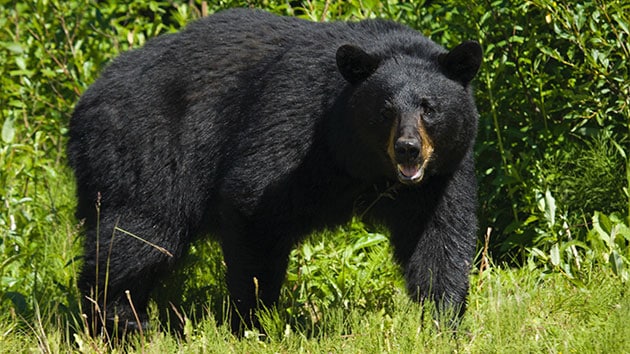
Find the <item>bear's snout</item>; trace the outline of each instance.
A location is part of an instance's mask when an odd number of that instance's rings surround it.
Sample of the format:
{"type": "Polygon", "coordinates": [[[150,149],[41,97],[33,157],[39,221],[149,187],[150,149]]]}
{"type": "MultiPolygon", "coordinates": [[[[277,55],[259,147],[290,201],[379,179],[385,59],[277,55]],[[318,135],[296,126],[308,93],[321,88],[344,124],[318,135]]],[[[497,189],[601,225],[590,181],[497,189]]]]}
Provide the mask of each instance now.
{"type": "Polygon", "coordinates": [[[410,183],[417,183],[421,181],[424,175],[424,171],[426,166],[426,161],[422,153],[422,145],[419,139],[412,137],[399,137],[394,144],[393,149],[396,168],[399,181],[407,184],[410,183]]]}
{"type": "Polygon", "coordinates": [[[401,164],[407,164],[416,163],[420,157],[420,153],[421,149],[420,143],[418,139],[412,138],[406,138],[402,137],[397,140],[394,147],[395,157],[397,162],[401,164]]]}

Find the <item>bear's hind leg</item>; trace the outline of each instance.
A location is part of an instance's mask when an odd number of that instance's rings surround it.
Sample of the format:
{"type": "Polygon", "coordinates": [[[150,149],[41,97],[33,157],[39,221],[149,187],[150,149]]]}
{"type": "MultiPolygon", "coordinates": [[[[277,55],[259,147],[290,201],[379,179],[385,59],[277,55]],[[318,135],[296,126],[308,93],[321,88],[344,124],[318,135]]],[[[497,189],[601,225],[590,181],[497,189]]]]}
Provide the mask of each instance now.
{"type": "Polygon", "coordinates": [[[94,334],[104,327],[111,331],[116,329],[120,332],[127,330],[135,330],[147,327],[146,308],[150,292],[161,274],[173,266],[185,247],[188,237],[186,228],[166,225],[167,219],[145,218],[131,212],[110,212],[104,210],[99,221],[86,226],[85,256],[84,265],[78,282],[83,298],[83,312],[87,315],[89,328],[94,334]]]}

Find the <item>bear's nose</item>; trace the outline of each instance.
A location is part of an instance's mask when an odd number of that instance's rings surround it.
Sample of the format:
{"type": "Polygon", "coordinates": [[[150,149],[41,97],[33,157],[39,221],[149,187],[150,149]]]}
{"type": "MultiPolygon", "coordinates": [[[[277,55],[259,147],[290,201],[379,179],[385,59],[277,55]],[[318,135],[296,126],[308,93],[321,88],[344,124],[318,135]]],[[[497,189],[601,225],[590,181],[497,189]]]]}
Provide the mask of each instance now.
{"type": "Polygon", "coordinates": [[[420,153],[420,144],[417,139],[405,138],[401,138],[396,141],[394,148],[395,153],[397,161],[402,163],[414,161],[417,159],[420,153]]]}

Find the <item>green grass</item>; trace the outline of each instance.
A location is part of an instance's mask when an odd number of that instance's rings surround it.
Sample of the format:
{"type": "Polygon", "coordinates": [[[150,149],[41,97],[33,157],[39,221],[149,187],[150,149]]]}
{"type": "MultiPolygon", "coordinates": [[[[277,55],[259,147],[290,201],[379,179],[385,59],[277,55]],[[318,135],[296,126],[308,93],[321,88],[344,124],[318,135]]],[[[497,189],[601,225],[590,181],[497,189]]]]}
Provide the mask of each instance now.
{"type": "MultiPolygon", "coordinates": [[[[261,340],[254,334],[242,339],[234,338],[225,326],[218,326],[212,312],[207,312],[196,323],[187,322],[183,334],[171,334],[163,328],[127,338],[113,350],[123,352],[163,353],[167,352],[254,353],[449,353],[455,352],[474,353],[546,352],[553,353],[620,353],[630,351],[630,327],[626,325],[630,314],[630,286],[601,271],[593,270],[591,279],[579,287],[567,278],[558,274],[544,275],[537,270],[493,268],[473,277],[469,310],[456,334],[452,333],[433,321],[429,315],[422,316],[422,309],[400,293],[394,296],[392,309],[370,310],[332,306],[322,310],[322,317],[312,330],[304,331],[284,325],[277,311],[262,319],[270,335],[261,340]]],[[[94,340],[83,334],[70,335],[71,325],[46,318],[27,322],[4,314],[0,326],[0,352],[44,351],[55,352],[102,352],[113,348],[102,340],[94,340]]],[[[154,328],[159,328],[159,322],[153,321],[154,328]]]]}
{"type": "MultiPolygon", "coordinates": [[[[384,352],[401,353],[424,352],[542,352],[627,352],[630,348],[630,329],[625,325],[630,313],[630,299],[624,295],[629,288],[617,280],[600,274],[584,288],[577,288],[566,279],[557,275],[540,282],[540,273],[497,269],[485,275],[482,283],[476,277],[470,300],[470,309],[461,326],[459,333],[454,336],[447,330],[438,330],[428,315],[422,322],[421,307],[409,302],[402,292],[395,296],[393,311],[348,309],[338,306],[322,310],[321,332],[312,338],[309,333],[291,331],[273,333],[267,341],[249,340],[237,341],[222,328],[217,329],[214,321],[205,321],[199,332],[192,332],[187,341],[167,340],[177,346],[183,345],[182,349],[215,351],[213,346],[222,341],[217,349],[239,352],[384,352]]],[[[272,328],[278,324],[271,321],[266,324],[272,328]]]]}

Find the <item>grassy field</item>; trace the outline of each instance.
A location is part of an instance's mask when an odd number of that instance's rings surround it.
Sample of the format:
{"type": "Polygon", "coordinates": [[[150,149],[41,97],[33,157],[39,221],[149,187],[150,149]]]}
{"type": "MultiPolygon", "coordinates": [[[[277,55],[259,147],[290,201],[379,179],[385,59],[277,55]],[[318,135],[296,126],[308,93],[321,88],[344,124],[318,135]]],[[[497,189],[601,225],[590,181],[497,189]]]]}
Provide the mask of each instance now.
{"type": "MultiPolygon", "coordinates": [[[[277,311],[267,315],[263,321],[269,336],[260,337],[253,333],[240,340],[231,335],[227,327],[218,325],[213,313],[206,310],[198,321],[186,319],[183,333],[171,334],[156,321],[152,324],[159,329],[131,337],[115,345],[101,339],[95,340],[81,333],[75,335],[71,324],[55,321],[46,317],[25,321],[4,315],[0,330],[0,352],[75,352],[95,353],[108,351],[150,353],[180,352],[213,353],[517,353],[622,353],[630,351],[630,328],[627,324],[630,314],[630,286],[601,271],[593,270],[588,281],[578,286],[561,274],[543,275],[539,270],[490,268],[481,275],[474,275],[469,310],[456,334],[444,328],[429,315],[422,316],[422,307],[412,303],[401,293],[394,294],[391,309],[351,309],[336,305],[321,309],[321,317],[308,331],[287,325],[277,311]]],[[[430,305],[426,305],[426,312],[430,314],[430,305]]]]}

